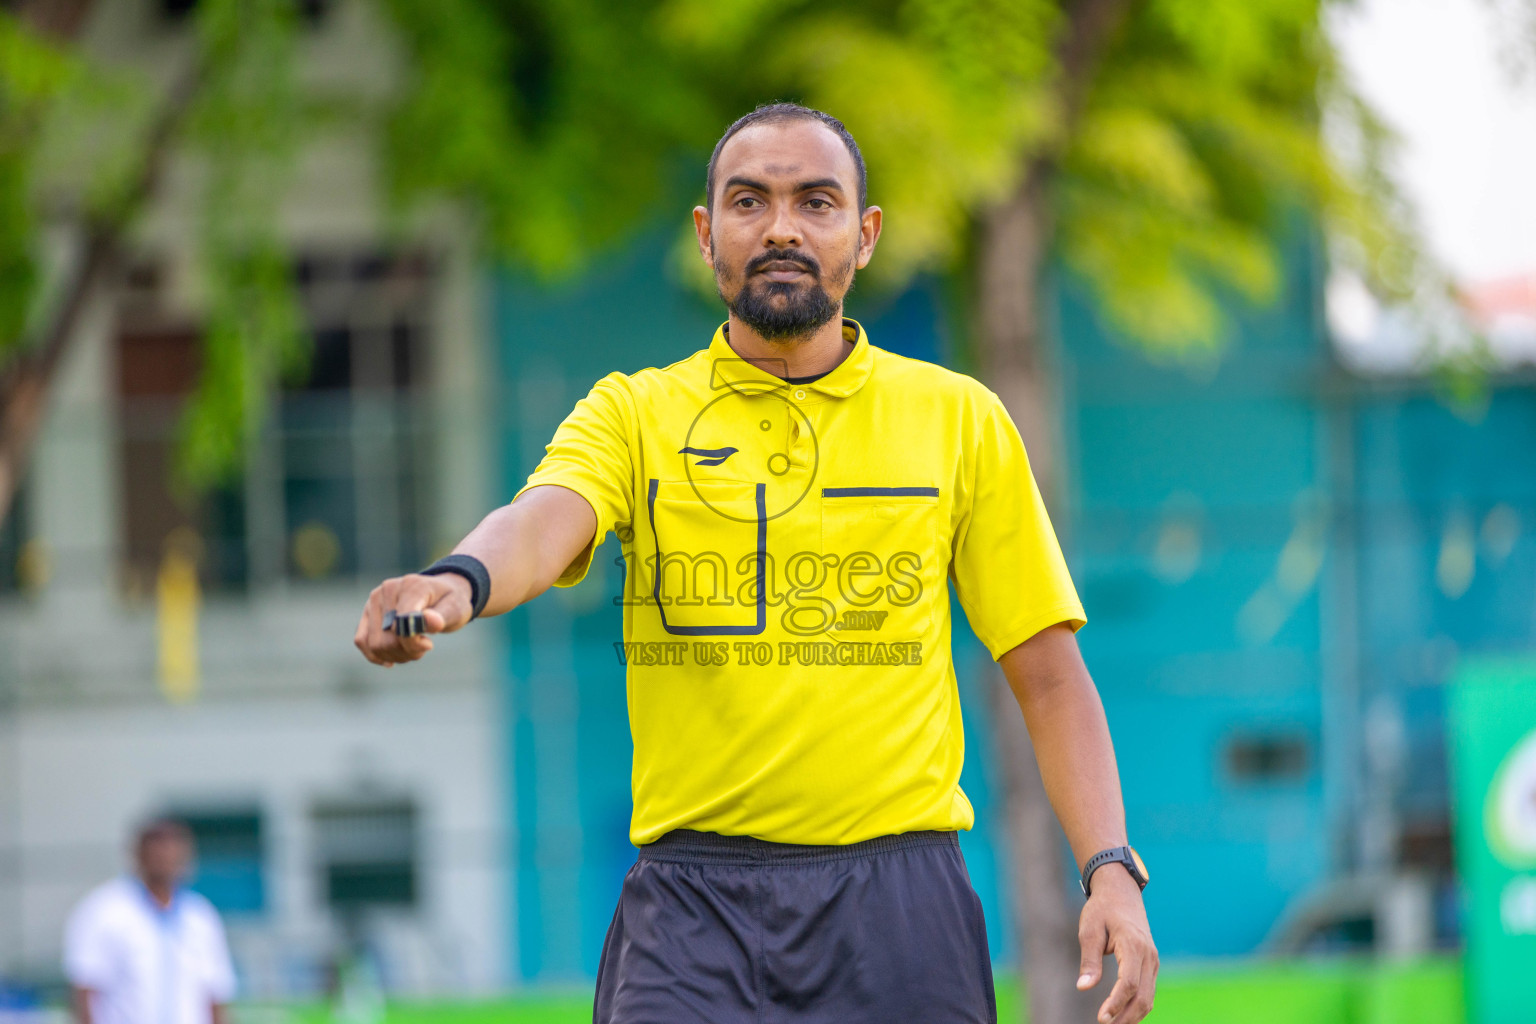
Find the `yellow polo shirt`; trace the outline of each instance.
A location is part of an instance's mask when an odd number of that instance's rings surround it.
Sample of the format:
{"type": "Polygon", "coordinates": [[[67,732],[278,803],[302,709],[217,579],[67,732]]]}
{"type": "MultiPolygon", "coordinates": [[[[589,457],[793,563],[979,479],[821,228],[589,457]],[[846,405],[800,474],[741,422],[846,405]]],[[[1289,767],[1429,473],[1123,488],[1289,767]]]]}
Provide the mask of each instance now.
{"type": "MultiPolygon", "coordinates": [[[[951,650],[950,580],[973,629],[995,659],[1050,624],[1084,625],[1085,616],[1036,486],[1019,435],[997,396],[970,377],[874,347],[858,323],[844,321],[851,352],[833,371],[811,383],[793,385],[735,355],[722,325],[707,348],[664,368],[604,376],[563,422],[524,488],[561,485],[585,497],[598,516],[594,547],[614,530],[623,549],[623,635],[614,652],[626,665],[629,718],[634,742],[632,843],[642,845],[677,827],[801,844],[845,844],[915,829],[970,829],[975,814],[959,783],[965,745],[951,650]]],[[[591,547],[564,572],[556,585],[573,586],[588,572],[591,547]]]]}

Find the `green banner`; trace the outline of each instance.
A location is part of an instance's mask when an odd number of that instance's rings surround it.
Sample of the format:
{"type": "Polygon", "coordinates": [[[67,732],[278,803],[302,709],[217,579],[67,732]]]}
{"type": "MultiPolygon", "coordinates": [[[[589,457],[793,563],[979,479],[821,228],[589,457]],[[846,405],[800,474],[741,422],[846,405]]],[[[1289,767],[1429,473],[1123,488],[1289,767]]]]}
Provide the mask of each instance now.
{"type": "Polygon", "coordinates": [[[1450,699],[1450,733],[1457,860],[1466,898],[1466,988],[1469,1024],[1536,1019],[1536,661],[1469,664],[1456,678],[1450,699]]]}

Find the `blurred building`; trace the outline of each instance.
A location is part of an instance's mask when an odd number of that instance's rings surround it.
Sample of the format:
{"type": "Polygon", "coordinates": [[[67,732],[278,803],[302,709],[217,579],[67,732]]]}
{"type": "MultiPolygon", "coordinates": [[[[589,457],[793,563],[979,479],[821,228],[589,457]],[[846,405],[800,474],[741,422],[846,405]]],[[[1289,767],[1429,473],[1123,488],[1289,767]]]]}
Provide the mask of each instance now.
{"type": "MultiPolygon", "coordinates": [[[[337,958],[363,943],[390,987],[404,991],[486,990],[504,981],[503,770],[495,630],[473,630],[442,644],[430,664],[387,672],[364,664],[350,642],[364,598],[377,580],[426,563],[465,533],[493,501],[482,276],[469,233],[444,220],[386,236],[369,133],[337,124],[301,152],[281,223],[316,346],[308,379],[274,396],[241,478],[189,506],[175,499],[169,482],[178,418],[197,370],[201,326],[194,253],[201,171],[193,159],[175,159],[114,292],[96,296],[63,366],[24,488],[0,545],[0,979],[46,983],[57,980],[61,925],[74,900],[126,866],[130,825],[151,812],[186,816],[202,849],[196,885],[224,911],[248,996],[321,992],[337,958]]],[[[396,86],[389,39],[369,3],[307,3],[298,72],[307,88],[378,100],[396,86]]],[[[191,4],[169,0],[93,4],[81,40],[90,51],[162,81],[185,59],[191,4]]]]}

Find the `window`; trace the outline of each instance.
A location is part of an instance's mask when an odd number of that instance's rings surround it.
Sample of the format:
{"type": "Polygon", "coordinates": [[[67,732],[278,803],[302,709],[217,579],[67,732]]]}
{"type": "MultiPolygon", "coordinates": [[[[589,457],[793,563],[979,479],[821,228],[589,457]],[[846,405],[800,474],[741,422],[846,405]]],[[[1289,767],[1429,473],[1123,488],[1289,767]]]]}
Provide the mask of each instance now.
{"type": "Polygon", "coordinates": [[[257,808],[236,808],[225,811],[204,811],[173,815],[187,825],[193,836],[197,852],[196,876],[192,887],[205,896],[222,912],[233,915],[262,913],[265,906],[262,814],[257,808]]]}
{"type": "Polygon", "coordinates": [[[1298,781],[1309,773],[1310,747],[1306,737],[1298,734],[1257,734],[1236,736],[1228,739],[1225,749],[1225,762],[1228,775],[1236,781],[1250,783],[1298,781]]]}
{"type": "Polygon", "coordinates": [[[341,255],[304,257],[296,267],[300,292],[314,335],[309,374],[303,386],[284,389],[279,415],[282,504],[286,533],[286,571],[292,578],[316,580],[339,576],[387,574],[425,562],[423,483],[428,436],[419,396],[426,381],[424,369],[425,314],[429,269],[424,259],[341,255]]]}
{"type": "Polygon", "coordinates": [[[422,402],[431,267],[425,257],[372,253],[306,255],[295,263],[295,282],[314,340],[306,377],[274,394],[265,428],[249,442],[255,471],[193,500],[178,500],[170,488],[183,408],[199,376],[201,339],[198,327],[164,312],[159,265],[147,260],[136,263],[127,275],[120,308],[117,351],[124,590],[130,597],[150,594],[170,539],[192,533],[198,541],[201,580],[208,589],[239,589],[281,576],[306,581],[389,575],[426,562],[429,425],[422,402]]]}
{"type": "MultiPolygon", "coordinates": [[[[176,498],[171,491],[179,418],[197,377],[200,360],[198,333],[191,327],[163,318],[144,303],[144,294],[129,294],[117,339],[117,383],[119,430],[119,478],[122,490],[123,526],[123,587],[130,596],[151,595],[170,537],[179,530],[189,530],[200,539],[200,571],[204,585],[215,588],[242,587],[247,577],[243,495],[240,484],[224,486],[192,502],[176,498]]],[[[140,268],[137,280],[152,289],[155,280],[153,268],[140,268]]]]}
{"type": "Polygon", "coordinates": [[[372,802],[323,804],[314,808],[313,817],[321,881],[327,905],[336,910],[351,911],[369,907],[415,907],[418,897],[417,838],[417,817],[414,805],[409,799],[372,802]]]}
{"type": "Polygon", "coordinates": [[[29,589],[40,583],[44,567],[36,564],[41,557],[41,550],[32,539],[29,518],[27,485],[24,481],[14,494],[11,505],[0,528],[0,594],[13,593],[29,589]]]}

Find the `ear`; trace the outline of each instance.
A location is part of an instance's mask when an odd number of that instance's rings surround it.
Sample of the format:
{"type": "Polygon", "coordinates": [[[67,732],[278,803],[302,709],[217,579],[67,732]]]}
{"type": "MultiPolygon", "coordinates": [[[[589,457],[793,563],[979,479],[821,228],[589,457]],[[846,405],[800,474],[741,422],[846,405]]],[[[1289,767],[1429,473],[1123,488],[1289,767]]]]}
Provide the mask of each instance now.
{"type": "Polygon", "coordinates": [[[705,206],[696,206],[693,211],[693,216],[700,255],[704,263],[710,267],[714,266],[713,260],[710,213],[705,206]]]}
{"type": "Polygon", "coordinates": [[[863,269],[870,261],[882,228],[883,211],[878,206],[870,206],[865,209],[861,217],[860,241],[856,263],[857,269],[863,269]]]}

